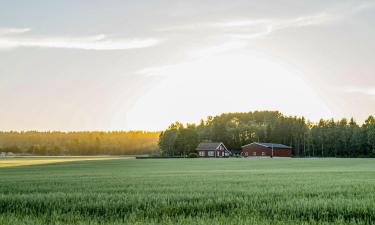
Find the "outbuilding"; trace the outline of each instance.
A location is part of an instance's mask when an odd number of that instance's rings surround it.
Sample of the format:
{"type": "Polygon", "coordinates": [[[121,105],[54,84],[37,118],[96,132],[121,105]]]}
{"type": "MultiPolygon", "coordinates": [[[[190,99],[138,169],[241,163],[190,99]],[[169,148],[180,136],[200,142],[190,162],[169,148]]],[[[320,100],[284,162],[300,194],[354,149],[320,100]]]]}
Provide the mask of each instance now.
{"type": "Polygon", "coordinates": [[[269,157],[291,157],[292,149],[292,147],[281,144],[273,143],[267,143],[255,142],[250,144],[242,146],[242,151],[241,155],[245,157],[258,157],[256,156],[264,157],[268,156],[269,157]]]}
{"type": "Polygon", "coordinates": [[[207,143],[200,143],[196,149],[200,157],[228,157],[232,154],[231,153],[222,142],[213,143],[209,142],[207,143]]]}

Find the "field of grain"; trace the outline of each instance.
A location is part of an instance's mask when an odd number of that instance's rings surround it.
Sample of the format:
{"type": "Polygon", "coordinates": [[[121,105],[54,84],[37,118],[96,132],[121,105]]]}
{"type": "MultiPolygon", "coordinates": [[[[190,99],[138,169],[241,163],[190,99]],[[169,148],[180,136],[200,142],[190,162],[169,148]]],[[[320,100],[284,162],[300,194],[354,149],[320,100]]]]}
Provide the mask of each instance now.
{"type": "Polygon", "coordinates": [[[81,161],[39,165],[0,168],[0,224],[140,224],[231,224],[235,225],[246,224],[372,224],[375,219],[375,160],[371,159],[152,159],[148,160],[124,159],[81,161]]]}

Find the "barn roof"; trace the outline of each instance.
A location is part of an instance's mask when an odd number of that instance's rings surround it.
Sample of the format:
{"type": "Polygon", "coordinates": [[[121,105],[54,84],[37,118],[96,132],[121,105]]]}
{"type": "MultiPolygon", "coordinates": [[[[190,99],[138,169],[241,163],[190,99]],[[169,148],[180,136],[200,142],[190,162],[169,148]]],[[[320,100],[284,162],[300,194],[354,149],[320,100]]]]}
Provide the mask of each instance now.
{"type": "Polygon", "coordinates": [[[241,146],[244,147],[252,144],[256,144],[269,148],[276,148],[287,149],[291,149],[291,147],[286,145],[275,143],[265,143],[259,142],[255,142],[247,145],[241,146]]]}
{"type": "Polygon", "coordinates": [[[222,143],[216,142],[218,143],[200,143],[197,148],[196,150],[216,150],[220,145],[224,145],[224,147],[226,146],[222,143]]]}

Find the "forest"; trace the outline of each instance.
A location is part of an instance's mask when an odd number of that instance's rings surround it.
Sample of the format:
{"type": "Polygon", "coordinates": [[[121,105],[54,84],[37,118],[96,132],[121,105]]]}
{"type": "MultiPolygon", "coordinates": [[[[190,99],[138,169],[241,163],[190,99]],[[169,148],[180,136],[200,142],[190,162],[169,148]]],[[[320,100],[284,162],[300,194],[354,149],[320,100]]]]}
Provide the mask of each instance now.
{"type": "Polygon", "coordinates": [[[160,150],[164,155],[175,156],[186,155],[195,151],[195,149],[199,142],[209,141],[218,142],[223,142],[230,150],[240,150],[243,145],[254,142],[269,142],[285,144],[293,147],[293,157],[375,157],[375,117],[369,116],[363,124],[359,124],[352,118],[348,120],[344,118],[337,121],[333,119],[327,120],[322,119],[316,123],[308,121],[303,117],[290,116],[286,116],[277,111],[253,111],[255,112],[237,113],[227,113],[213,117],[211,116],[197,124],[183,124],[179,122],[173,123],[164,131],[160,134],[159,143],[160,150]]]}
{"type": "Polygon", "coordinates": [[[142,154],[151,154],[158,151],[158,147],[157,145],[160,132],[129,131],[99,132],[95,131],[75,132],[39,132],[35,131],[19,132],[12,132],[0,132],[0,152],[11,152],[15,154],[50,155],[119,155],[142,154]]]}
{"type": "Polygon", "coordinates": [[[127,155],[156,154],[160,152],[167,156],[184,156],[194,152],[198,144],[205,141],[222,142],[231,150],[240,150],[243,145],[253,142],[269,142],[285,144],[293,147],[293,157],[375,157],[375,120],[374,116],[369,116],[363,124],[358,124],[354,119],[328,120],[321,119],[318,123],[310,122],[303,117],[287,116],[277,111],[255,111],[243,113],[226,113],[216,116],[211,116],[197,124],[183,124],[179,122],[172,123],[164,132],[126,131],[103,132],[97,131],[67,132],[43,132],[33,131],[17,132],[13,131],[5,132],[0,132],[0,152],[11,152],[16,154],[35,155],[127,155]]]}

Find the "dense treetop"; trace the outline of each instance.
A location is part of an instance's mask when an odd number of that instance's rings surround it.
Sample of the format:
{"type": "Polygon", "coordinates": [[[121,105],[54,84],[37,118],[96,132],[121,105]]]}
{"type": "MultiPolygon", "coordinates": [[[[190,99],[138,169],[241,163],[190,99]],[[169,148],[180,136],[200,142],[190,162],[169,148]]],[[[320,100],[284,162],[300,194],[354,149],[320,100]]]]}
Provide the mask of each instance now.
{"type": "Polygon", "coordinates": [[[332,157],[346,157],[373,156],[375,152],[375,120],[372,115],[362,125],[358,125],[353,119],[348,120],[344,119],[338,121],[332,120],[321,120],[317,123],[306,121],[304,117],[286,116],[277,111],[254,111],[256,112],[238,113],[227,113],[213,117],[209,117],[198,124],[188,124],[185,126],[178,122],[171,124],[168,129],[162,132],[160,136],[159,143],[160,148],[163,153],[169,155],[185,155],[191,152],[195,152],[195,148],[199,142],[209,141],[222,142],[230,149],[235,150],[240,150],[243,145],[253,142],[271,142],[285,144],[293,147],[293,155],[302,157],[309,156],[332,157]]]}
{"type": "Polygon", "coordinates": [[[293,155],[301,157],[315,156],[322,157],[370,157],[375,156],[375,120],[374,116],[369,116],[363,124],[357,124],[354,119],[328,120],[321,120],[316,123],[306,121],[304,117],[286,116],[277,111],[256,111],[243,113],[226,113],[203,120],[198,124],[183,124],[179,122],[172,123],[164,132],[125,131],[107,132],[94,131],[80,132],[39,132],[35,131],[19,132],[0,132],[0,152],[11,152],[21,154],[50,155],[96,155],[100,154],[117,155],[140,154],[152,154],[161,150],[162,154],[174,156],[185,156],[195,151],[198,144],[205,141],[222,142],[231,150],[240,150],[243,145],[253,142],[272,142],[293,146],[293,155]]]}
{"type": "Polygon", "coordinates": [[[95,131],[79,132],[45,132],[29,131],[27,132],[0,132],[0,152],[8,152],[41,155],[88,155],[107,154],[114,155],[141,154],[152,153],[158,150],[157,143],[160,132],[154,132],[132,131],[126,132],[122,131],[110,132],[99,132],[95,131]]]}

